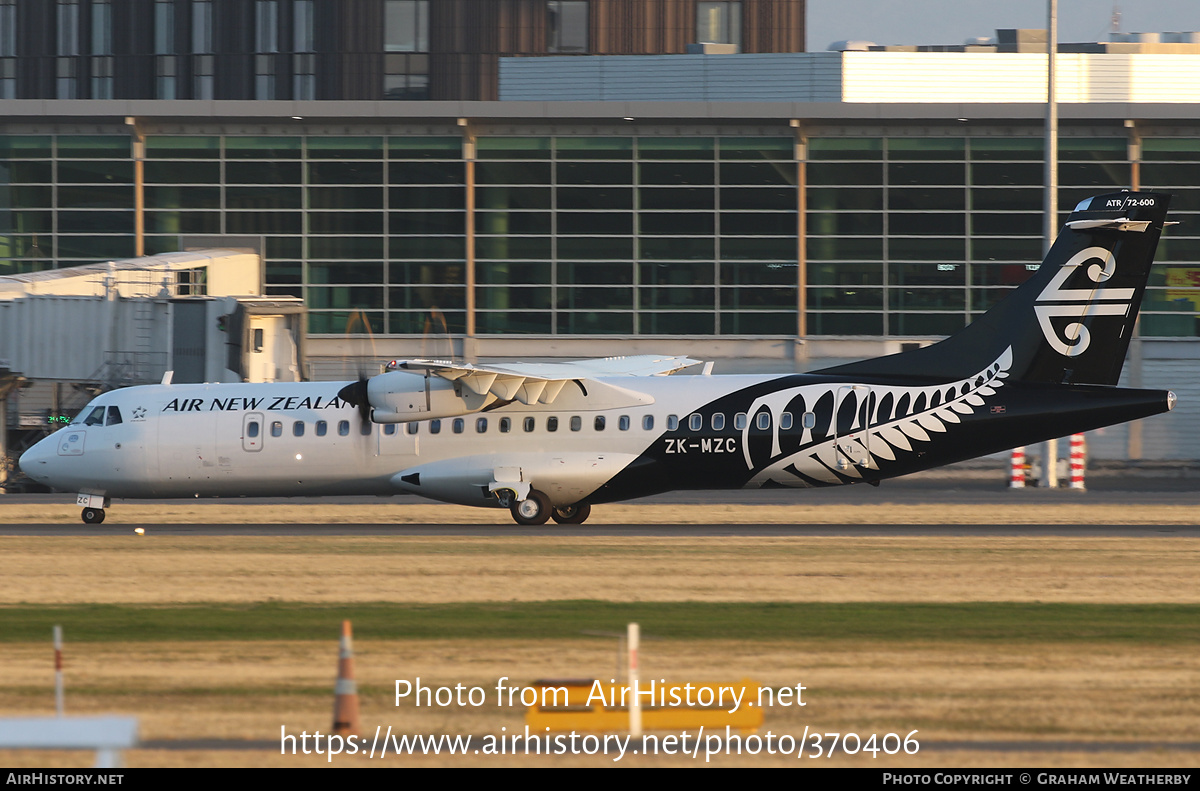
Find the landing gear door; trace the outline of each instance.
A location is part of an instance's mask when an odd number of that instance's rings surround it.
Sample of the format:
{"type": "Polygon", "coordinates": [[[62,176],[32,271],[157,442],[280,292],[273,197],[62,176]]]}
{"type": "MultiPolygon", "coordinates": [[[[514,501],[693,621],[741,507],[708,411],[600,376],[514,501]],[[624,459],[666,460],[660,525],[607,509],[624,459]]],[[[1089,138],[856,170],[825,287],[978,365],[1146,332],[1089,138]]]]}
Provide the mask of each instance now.
{"type": "Polygon", "coordinates": [[[836,457],[838,469],[847,469],[851,466],[867,469],[875,467],[871,454],[871,422],[876,406],[876,395],[868,385],[846,385],[838,388],[835,406],[836,457]]]}
{"type": "Polygon", "coordinates": [[[256,452],[262,449],[263,437],[265,433],[265,423],[262,413],[251,412],[245,414],[243,419],[242,436],[242,446],[245,451],[256,452]]]}

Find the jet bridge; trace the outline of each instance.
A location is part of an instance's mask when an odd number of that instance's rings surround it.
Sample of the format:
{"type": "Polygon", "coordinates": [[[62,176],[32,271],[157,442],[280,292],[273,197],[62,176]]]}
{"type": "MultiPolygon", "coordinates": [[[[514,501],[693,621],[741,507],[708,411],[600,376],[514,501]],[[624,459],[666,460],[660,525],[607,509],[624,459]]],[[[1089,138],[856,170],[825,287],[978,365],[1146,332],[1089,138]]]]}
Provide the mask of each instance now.
{"type": "Polygon", "coordinates": [[[0,476],[0,490],[4,487],[6,471],[14,468],[7,458],[63,423],[99,392],[132,385],[156,383],[170,370],[176,383],[299,381],[304,364],[305,311],[302,299],[262,296],[263,266],[258,253],[240,249],[205,249],[0,277],[0,359],[6,367],[0,386],[0,476]]]}

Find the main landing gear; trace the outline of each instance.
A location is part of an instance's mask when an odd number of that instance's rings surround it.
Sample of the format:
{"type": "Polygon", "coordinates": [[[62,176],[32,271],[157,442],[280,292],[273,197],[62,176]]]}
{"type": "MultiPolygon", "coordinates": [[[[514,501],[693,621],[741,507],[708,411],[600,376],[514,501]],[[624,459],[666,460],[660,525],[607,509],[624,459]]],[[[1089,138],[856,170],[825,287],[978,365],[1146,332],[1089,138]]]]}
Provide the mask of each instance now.
{"type": "Polygon", "coordinates": [[[552,506],[549,497],[539,490],[531,489],[526,499],[519,501],[510,501],[509,506],[512,516],[518,524],[531,526],[544,524],[552,517],[558,524],[582,524],[590,514],[590,505],[586,503],[578,503],[570,506],[556,507],[552,506]]]}
{"type": "Polygon", "coordinates": [[[589,503],[582,502],[573,505],[559,508],[554,508],[551,516],[556,523],[563,524],[581,524],[589,517],[591,508],[589,503]]]}
{"type": "Polygon", "coordinates": [[[104,509],[100,508],[84,508],[81,513],[82,521],[88,524],[99,524],[104,522],[106,514],[104,509]]]}

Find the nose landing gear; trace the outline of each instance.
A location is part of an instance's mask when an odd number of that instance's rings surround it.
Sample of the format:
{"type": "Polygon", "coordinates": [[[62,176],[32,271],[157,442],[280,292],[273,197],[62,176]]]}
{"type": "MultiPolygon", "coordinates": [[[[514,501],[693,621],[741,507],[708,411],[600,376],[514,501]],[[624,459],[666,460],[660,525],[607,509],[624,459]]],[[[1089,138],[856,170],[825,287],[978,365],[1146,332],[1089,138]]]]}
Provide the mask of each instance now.
{"type": "Polygon", "coordinates": [[[89,524],[101,524],[105,518],[105,508],[111,503],[106,495],[82,492],[77,495],[76,504],[82,507],[81,517],[83,522],[89,524]]]}

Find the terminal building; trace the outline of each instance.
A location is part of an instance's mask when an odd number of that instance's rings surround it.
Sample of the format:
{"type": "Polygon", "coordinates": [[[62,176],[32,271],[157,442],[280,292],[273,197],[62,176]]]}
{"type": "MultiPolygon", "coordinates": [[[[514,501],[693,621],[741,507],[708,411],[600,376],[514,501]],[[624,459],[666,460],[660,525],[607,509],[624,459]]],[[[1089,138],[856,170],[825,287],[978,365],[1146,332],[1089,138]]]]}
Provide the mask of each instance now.
{"type": "MultiPolygon", "coordinates": [[[[264,295],[302,298],[307,310],[305,378],[353,377],[360,360],[455,354],[470,358],[576,358],[651,351],[717,359],[717,371],[807,369],[933,342],[970,322],[1030,275],[1042,255],[1043,96],[945,98],[928,79],[891,103],[828,95],[595,97],[599,78],[577,82],[586,100],[526,97],[504,101],[19,99],[0,100],[0,275],[181,251],[186,242],[220,248],[227,237],[254,238],[264,255],[264,295]]],[[[1093,455],[1112,458],[1194,459],[1200,444],[1200,109],[1193,80],[1173,93],[1063,103],[1059,147],[1062,216],[1085,196],[1125,188],[1171,192],[1174,226],[1163,237],[1126,374],[1128,385],[1175,389],[1181,400],[1172,414],[1092,438],[1093,455]]],[[[713,75],[723,69],[777,71],[800,53],[644,56],[646,84],[654,83],[651,62],[700,58],[713,75]]],[[[1026,52],[902,53],[813,53],[846,64],[848,56],[1040,57],[1026,52]]],[[[1148,53],[1086,52],[1088,58],[1151,56],[1194,69],[1189,52],[1148,53]]],[[[519,85],[505,82],[514,61],[502,60],[498,95],[519,85]]],[[[751,2],[697,6],[740,6],[744,31],[751,2]]],[[[610,59],[573,57],[574,69],[610,59]]]]}

